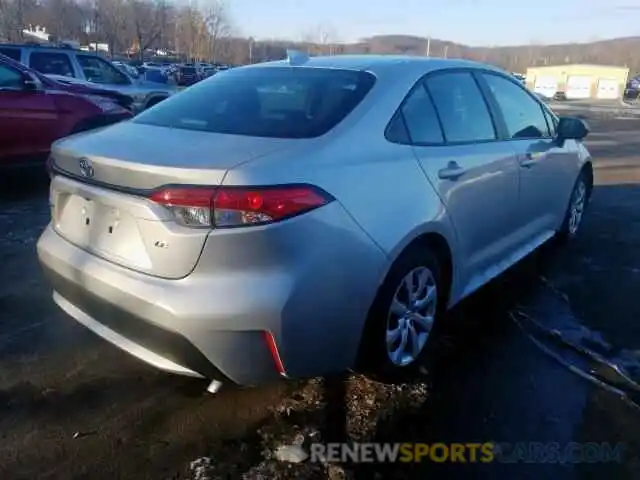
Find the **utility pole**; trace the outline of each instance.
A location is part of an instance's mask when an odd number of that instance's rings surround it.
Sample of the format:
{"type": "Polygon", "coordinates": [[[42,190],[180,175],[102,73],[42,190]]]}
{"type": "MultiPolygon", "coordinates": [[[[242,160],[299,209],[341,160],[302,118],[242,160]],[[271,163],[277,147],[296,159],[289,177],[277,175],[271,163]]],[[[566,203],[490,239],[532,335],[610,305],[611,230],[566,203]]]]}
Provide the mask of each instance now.
{"type": "Polygon", "coordinates": [[[428,58],[430,55],[430,47],[431,39],[429,36],[427,39],[427,43],[425,49],[425,54],[428,58]]]}

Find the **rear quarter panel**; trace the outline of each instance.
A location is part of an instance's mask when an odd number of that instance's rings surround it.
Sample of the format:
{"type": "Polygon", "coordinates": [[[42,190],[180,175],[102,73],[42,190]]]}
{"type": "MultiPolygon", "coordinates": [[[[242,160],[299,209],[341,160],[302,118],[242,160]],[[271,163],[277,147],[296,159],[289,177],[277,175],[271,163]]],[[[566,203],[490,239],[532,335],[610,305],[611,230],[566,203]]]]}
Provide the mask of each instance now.
{"type": "Polygon", "coordinates": [[[387,269],[374,282],[376,289],[382,282],[391,264],[414,239],[425,233],[438,233],[446,239],[455,258],[456,244],[454,232],[443,205],[420,167],[410,146],[397,145],[386,141],[380,133],[380,138],[373,140],[371,134],[365,146],[359,142],[352,142],[350,134],[332,141],[313,140],[303,148],[296,148],[253,161],[229,171],[222,184],[229,185],[264,185],[294,183],[309,183],[322,188],[335,197],[361,228],[384,253],[388,260],[387,269]]]}

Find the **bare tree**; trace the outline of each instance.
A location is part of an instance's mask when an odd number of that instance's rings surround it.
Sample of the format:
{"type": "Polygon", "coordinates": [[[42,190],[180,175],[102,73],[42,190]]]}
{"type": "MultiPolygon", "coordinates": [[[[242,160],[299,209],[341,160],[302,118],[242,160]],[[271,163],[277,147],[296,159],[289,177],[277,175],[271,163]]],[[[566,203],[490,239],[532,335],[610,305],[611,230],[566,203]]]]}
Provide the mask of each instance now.
{"type": "Polygon", "coordinates": [[[94,32],[98,35],[102,35],[109,47],[110,52],[120,51],[128,49],[131,45],[133,39],[130,18],[128,14],[129,7],[124,0],[95,0],[94,8],[95,10],[95,19],[94,32]]]}
{"type": "Polygon", "coordinates": [[[335,53],[336,45],[338,42],[336,29],[329,24],[324,23],[315,26],[313,29],[301,37],[302,42],[307,45],[307,51],[310,53],[317,53],[322,55],[327,54],[331,55],[335,53]]]}
{"type": "MultiPolygon", "coordinates": [[[[229,36],[231,32],[231,27],[229,19],[227,2],[223,0],[209,0],[209,4],[205,5],[203,13],[204,17],[204,23],[206,27],[208,39],[208,57],[216,62],[221,51],[221,47],[227,44],[221,41],[229,36]]],[[[228,54],[230,52],[224,52],[228,54]]]]}
{"type": "Polygon", "coordinates": [[[131,19],[139,56],[142,61],[144,52],[152,46],[159,39],[162,29],[162,20],[167,6],[165,2],[161,0],[128,0],[130,17],[131,19]]]}
{"type": "Polygon", "coordinates": [[[36,9],[35,1],[31,0],[0,0],[0,37],[4,37],[8,40],[13,41],[23,38],[22,30],[26,27],[29,22],[29,16],[36,9]]]}

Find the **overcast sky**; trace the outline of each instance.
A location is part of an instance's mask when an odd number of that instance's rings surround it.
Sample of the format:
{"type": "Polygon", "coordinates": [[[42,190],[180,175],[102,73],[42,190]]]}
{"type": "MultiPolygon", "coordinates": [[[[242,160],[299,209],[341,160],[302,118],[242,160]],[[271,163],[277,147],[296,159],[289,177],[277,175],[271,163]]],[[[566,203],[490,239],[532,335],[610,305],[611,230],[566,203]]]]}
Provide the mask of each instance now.
{"type": "Polygon", "coordinates": [[[298,39],[321,24],[330,26],[336,33],[340,41],[354,41],[360,38],[380,34],[407,34],[427,36],[474,45],[504,45],[536,42],[543,43],[585,41],[623,36],[640,35],[640,0],[434,0],[229,0],[234,23],[241,34],[258,38],[281,38],[298,39]]]}

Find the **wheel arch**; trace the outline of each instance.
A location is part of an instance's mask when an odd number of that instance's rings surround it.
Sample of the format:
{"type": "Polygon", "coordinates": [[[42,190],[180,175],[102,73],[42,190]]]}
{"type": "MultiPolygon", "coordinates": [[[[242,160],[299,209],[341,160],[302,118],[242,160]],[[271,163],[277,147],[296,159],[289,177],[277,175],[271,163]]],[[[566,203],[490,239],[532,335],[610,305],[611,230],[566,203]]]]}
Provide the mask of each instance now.
{"type": "Polygon", "coordinates": [[[145,110],[161,102],[169,98],[169,95],[161,93],[154,93],[149,95],[146,99],[144,104],[144,108],[145,110]]]}
{"type": "Polygon", "coordinates": [[[592,162],[590,159],[586,161],[582,167],[581,171],[586,175],[588,192],[590,198],[593,188],[594,184],[594,171],[592,162]]]}
{"type": "Polygon", "coordinates": [[[442,280],[445,287],[446,297],[448,303],[453,290],[456,277],[456,259],[453,229],[440,223],[430,223],[417,229],[405,238],[389,255],[389,263],[386,271],[380,281],[378,288],[381,288],[393,267],[402,256],[415,249],[427,248],[432,251],[437,258],[441,269],[442,280]]]}

